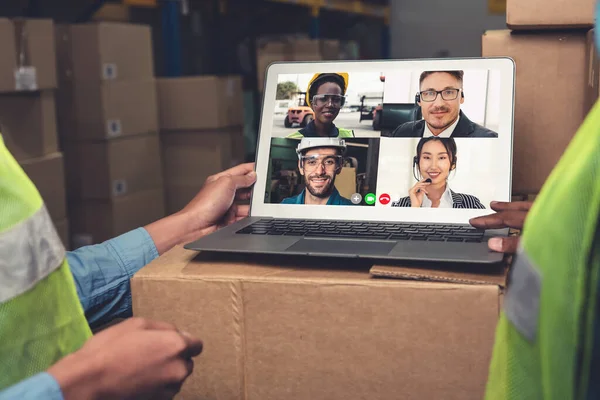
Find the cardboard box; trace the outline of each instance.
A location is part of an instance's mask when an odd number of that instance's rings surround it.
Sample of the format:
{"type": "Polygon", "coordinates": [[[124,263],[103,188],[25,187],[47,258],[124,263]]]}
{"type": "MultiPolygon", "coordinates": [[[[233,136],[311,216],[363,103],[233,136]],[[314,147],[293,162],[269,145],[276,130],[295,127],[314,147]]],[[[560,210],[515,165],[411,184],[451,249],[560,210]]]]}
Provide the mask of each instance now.
{"type": "Polygon", "coordinates": [[[164,166],[165,179],[168,184],[202,184],[208,176],[215,174],[240,163],[238,154],[234,156],[234,142],[243,141],[243,127],[235,128],[217,131],[194,131],[161,133],[161,142],[164,166]]]}
{"type": "Polygon", "coordinates": [[[54,221],[54,225],[57,232],[57,233],[61,239],[66,250],[69,251],[71,247],[70,245],[69,228],[69,222],[66,218],[59,221],[54,221]]]}
{"type": "Polygon", "coordinates": [[[585,111],[589,112],[597,101],[600,93],[600,63],[597,48],[595,41],[595,32],[593,29],[588,32],[586,38],[587,42],[586,63],[587,67],[585,101],[585,111]]]}
{"type": "Polygon", "coordinates": [[[323,60],[339,60],[341,55],[341,45],[340,41],[336,40],[331,40],[327,39],[325,40],[321,40],[320,50],[323,60]]]}
{"type": "Polygon", "coordinates": [[[529,0],[525,1],[521,0],[507,0],[506,9],[507,26],[512,30],[549,29],[576,28],[590,28],[594,26],[595,10],[595,0],[529,0]]]}
{"type": "Polygon", "coordinates": [[[70,226],[72,245],[74,249],[82,246],[100,243],[137,228],[142,227],[159,219],[165,217],[164,197],[163,188],[140,192],[108,200],[91,200],[79,201],[70,203],[70,226]]]}
{"type": "Polygon", "coordinates": [[[163,183],[160,141],[158,134],[131,137],[121,138],[99,142],[91,142],[69,143],[65,144],[65,154],[67,170],[68,193],[69,198],[80,199],[108,199],[125,196],[133,193],[162,188],[163,183]]]}
{"type": "Polygon", "coordinates": [[[160,116],[159,120],[161,130],[191,130],[214,129],[233,126],[239,126],[244,124],[244,109],[242,85],[241,77],[237,76],[220,77],[216,76],[194,76],[196,77],[166,78],[157,79],[158,99],[160,116]]]}
{"type": "Polygon", "coordinates": [[[166,183],[165,188],[165,203],[167,216],[178,212],[184,208],[199,192],[204,182],[204,180],[197,183],[189,183],[185,184],[177,183],[166,183]]]}
{"type": "Polygon", "coordinates": [[[343,167],[340,173],[336,176],[335,183],[335,188],[339,191],[340,195],[346,198],[350,199],[354,193],[358,192],[357,191],[356,168],[350,167],[343,167]]]}
{"type": "Polygon", "coordinates": [[[169,322],[203,340],[204,350],[196,361],[194,371],[183,386],[179,398],[249,400],[276,399],[297,400],[326,400],[408,398],[421,399],[481,399],[484,393],[500,307],[504,272],[483,274],[474,272],[456,275],[446,272],[409,271],[399,272],[379,265],[375,274],[396,279],[374,278],[366,261],[292,257],[260,257],[243,254],[222,256],[202,254],[176,247],[136,273],[131,282],[133,315],[169,322]]]}
{"type": "Polygon", "coordinates": [[[513,194],[538,193],[543,184],[581,124],[585,116],[586,64],[586,32],[542,33],[520,33],[501,30],[485,32],[482,39],[482,53],[484,57],[499,56],[508,56],[514,58],[516,65],[516,94],[513,157],[513,194]]]}
{"type": "Polygon", "coordinates": [[[0,132],[4,139],[7,148],[18,161],[42,157],[48,154],[58,151],[58,142],[54,91],[41,91],[43,92],[9,94],[0,96],[0,132]]]}
{"type": "Polygon", "coordinates": [[[258,87],[261,92],[264,88],[266,70],[270,63],[281,61],[314,61],[338,59],[340,56],[340,43],[336,41],[326,40],[322,41],[304,38],[283,38],[272,40],[264,41],[257,46],[257,71],[258,87]]]}
{"type": "Polygon", "coordinates": [[[0,92],[8,92],[53,89],[57,87],[56,57],[55,45],[53,40],[54,34],[54,25],[52,19],[12,19],[0,18],[0,52],[2,59],[0,66],[0,92]],[[17,69],[21,67],[26,68],[16,76],[17,69]]]}
{"type": "Polygon", "coordinates": [[[62,86],[57,95],[59,130],[61,137],[68,141],[79,141],[96,140],[152,133],[158,132],[158,108],[156,92],[156,83],[153,78],[143,80],[120,81],[100,83],[73,82],[62,86]]]}
{"type": "Polygon", "coordinates": [[[57,152],[41,158],[27,160],[20,163],[24,171],[35,185],[45,204],[52,219],[56,221],[61,220],[67,217],[66,194],[64,159],[62,153],[57,152]]]}
{"type": "Polygon", "coordinates": [[[111,22],[94,22],[85,24],[63,25],[58,25],[56,29],[56,44],[58,56],[59,81],[84,82],[88,84],[97,84],[107,81],[147,80],[154,77],[154,68],[151,31],[149,26],[125,23],[111,22]]]}

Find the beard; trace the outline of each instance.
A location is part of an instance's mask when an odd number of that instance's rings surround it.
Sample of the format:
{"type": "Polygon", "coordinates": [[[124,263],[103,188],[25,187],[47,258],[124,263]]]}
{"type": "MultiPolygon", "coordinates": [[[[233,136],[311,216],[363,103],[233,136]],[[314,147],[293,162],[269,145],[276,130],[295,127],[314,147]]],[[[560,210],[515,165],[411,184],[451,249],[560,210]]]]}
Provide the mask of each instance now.
{"type": "MultiPolygon", "coordinates": [[[[441,129],[449,127],[456,120],[457,116],[451,116],[448,114],[446,114],[440,119],[432,115],[427,122],[430,126],[436,129],[441,129]]],[[[452,110],[444,106],[439,106],[441,107],[436,107],[429,110],[430,113],[435,112],[443,112],[448,113],[452,110]]]]}
{"type": "Polygon", "coordinates": [[[333,175],[321,174],[315,174],[304,177],[304,181],[306,189],[312,195],[318,198],[325,198],[331,195],[334,185],[335,178],[333,175]],[[323,186],[317,187],[313,186],[313,179],[323,179],[328,180],[323,186]]]}

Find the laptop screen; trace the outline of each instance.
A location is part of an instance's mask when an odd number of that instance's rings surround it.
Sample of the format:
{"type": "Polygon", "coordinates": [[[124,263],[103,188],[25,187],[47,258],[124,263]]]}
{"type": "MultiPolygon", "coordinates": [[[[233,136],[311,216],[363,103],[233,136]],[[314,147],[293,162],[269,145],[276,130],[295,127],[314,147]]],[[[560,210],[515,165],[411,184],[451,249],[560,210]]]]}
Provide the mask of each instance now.
{"type": "Polygon", "coordinates": [[[473,216],[489,213],[491,200],[509,201],[511,192],[514,80],[514,64],[509,58],[477,59],[275,63],[268,70],[265,88],[256,168],[258,177],[252,202],[251,215],[298,218],[447,222],[465,223],[473,216]]]}

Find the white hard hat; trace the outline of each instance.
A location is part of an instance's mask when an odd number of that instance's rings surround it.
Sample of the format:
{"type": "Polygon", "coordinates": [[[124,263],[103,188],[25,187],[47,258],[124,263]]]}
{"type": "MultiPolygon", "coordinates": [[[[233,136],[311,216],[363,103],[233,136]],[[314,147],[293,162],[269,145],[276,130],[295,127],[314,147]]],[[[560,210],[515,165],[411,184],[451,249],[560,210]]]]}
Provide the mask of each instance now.
{"type": "Polygon", "coordinates": [[[342,155],[346,149],[346,144],[344,139],[329,137],[303,137],[297,147],[296,151],[299,159],[302,157],[303,152],[312,148],[327,147],[331,147],[340,148],[342,155]]]}

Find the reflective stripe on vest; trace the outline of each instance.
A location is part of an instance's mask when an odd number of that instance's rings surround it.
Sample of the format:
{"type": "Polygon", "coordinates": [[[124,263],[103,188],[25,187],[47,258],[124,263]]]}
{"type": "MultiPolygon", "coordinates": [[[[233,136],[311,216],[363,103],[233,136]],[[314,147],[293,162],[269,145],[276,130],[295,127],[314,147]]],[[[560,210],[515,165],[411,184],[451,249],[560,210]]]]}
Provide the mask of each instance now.
{"type": "Polygon", "coordinates": [[[65,249],[56,232],[46,207],[42,205],[39,210],[30,217],[8,230],[0,233],[0,252],[3,256],[0,260],[0,303],[5,302],[21,294],[35,286],[39,281],[47,277],[50,273],[59,268],[65,256],[65,249]]]}
{"type": "Polygon", "coordinates": [[[63,357],[79,349],[91,335],[75,286],[74,280],[65,257],[65,251],[41,198],[34,185],[8,151],[0,137],[0,355],[0,390],[47,369],[63,357]]]}
{"type": "Polygon", "coordinates": [[[598,379],[588,376],[594,322],[598,311],[594,307],[600,264],[590,256],[599,251],[600,241],[594,241],[600,218],[600,101],[593,108],[547,180],[528,215],[524,226],[520,249],[511,268],[503,309],[498,325],[486,393],[486,399],[543,399],[557,400],[583,398],[589,379],[598,379]]]}

